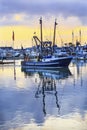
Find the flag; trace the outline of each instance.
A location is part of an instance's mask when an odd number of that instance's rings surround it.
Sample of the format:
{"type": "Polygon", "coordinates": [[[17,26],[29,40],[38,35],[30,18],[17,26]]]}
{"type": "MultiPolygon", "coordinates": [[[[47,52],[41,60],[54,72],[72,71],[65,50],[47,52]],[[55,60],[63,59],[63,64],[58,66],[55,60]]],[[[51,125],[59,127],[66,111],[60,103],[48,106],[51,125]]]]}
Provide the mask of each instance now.
{"type": "Polygon", "coordinates": [[[55,25],[59,24],[57,22],[56,23],[57,19],[55,19],[55,25]]]}
{"type": "Polygon", "coordinates": [[[42,24],[42,16],[40,19],[40,24],[42,24]]]}
{"type": "Polygon", "coordinates": [[[12,33],[12,39],[14,42],[14,30],[12,33]]]}
{"type": "Polygon", "coordinates": [[[57,25],[58,24],[55,20],[55,25],[57,25]]]}

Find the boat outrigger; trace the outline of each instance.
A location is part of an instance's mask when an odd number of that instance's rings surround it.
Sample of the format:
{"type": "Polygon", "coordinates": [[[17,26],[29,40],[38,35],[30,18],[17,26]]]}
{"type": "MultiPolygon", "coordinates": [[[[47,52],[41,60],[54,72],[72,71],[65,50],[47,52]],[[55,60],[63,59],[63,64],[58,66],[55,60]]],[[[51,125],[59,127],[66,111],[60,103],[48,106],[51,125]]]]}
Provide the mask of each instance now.
{"type": "Polygon", "coordinates": [[[34,39],[39,41],[40,43],[40,45],[38,47],[38,54],[40,55],[37,55],[37,59],[36,61],[32,61],[29,57],[30,56],[25,56],[24,60],[21,62],[22,69],[23,68],[37,68],[44,69],[57,68],[64,67],[68,67],[72,59],[72,57],[70,56],[57,56],[57,58],[54,54],[55,38],[56,30],[56,26],[57,24],[55,19],[54,29],[54,33],[53,44],[53,46],[51,41],[43,41],[42,34],[42,17],[40,20],[41,36],[41,40],[38,40],[37,36],[32,37],[34,38],[34,39]]]}

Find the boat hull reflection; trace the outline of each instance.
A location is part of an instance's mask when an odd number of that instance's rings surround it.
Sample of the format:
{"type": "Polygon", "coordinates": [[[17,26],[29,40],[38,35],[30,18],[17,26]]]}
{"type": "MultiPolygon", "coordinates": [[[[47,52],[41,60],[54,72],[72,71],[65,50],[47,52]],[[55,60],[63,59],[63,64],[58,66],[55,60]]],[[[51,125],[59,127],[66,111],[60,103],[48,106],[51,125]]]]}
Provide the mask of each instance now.
{"type": "Polygon", "coordinates": [[[56,79],[60,79],[69,78],[67,77],[72,75],[69,69],[70,68],[65,68],[51,69],[43,69],[45,70],[41,69],[27,69],[21,68],[22,72],[23,72],[27,75],[31,75],[35,73],[38,73],[40,77],[41,76],[42,78],[42,76],[46,77],[50,77],[56,79]]]}

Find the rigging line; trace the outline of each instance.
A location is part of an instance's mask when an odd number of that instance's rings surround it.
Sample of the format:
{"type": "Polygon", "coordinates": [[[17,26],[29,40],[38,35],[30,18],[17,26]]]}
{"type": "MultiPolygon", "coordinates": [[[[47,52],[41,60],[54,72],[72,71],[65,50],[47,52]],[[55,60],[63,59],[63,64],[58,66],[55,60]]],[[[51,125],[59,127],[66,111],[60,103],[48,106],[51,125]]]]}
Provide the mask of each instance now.
{"type": "Polygon", "coordinates": [[[59,31],[57,31],[59,35],[61,42],[62,46],[63,44],[64,43],[59,31]]]}
{"type": "Polygon", "coordinates": [[[43,37],[46,38],[44,39],[49,41],[51,40],[51,36],[49,35],[51,35],[51,31],[49,30],[52,30],[48,28],[48,27],[52,28],[49,26],[47,26],[47,21],[46,24],[43,24],[43,37]],[[45,35],[44,36],[44,34],[45,34],[45,35]],[[49,39],[50,40],[48,40],[48,39],[49,39]]]}

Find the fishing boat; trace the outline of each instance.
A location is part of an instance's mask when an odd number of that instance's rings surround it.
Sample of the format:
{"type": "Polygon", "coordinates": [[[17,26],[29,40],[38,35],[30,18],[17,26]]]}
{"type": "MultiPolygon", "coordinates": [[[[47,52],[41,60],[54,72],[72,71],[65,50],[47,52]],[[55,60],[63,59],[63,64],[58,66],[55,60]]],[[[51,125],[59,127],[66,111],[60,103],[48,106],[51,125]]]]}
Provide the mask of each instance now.
{"type": "MultiPolygon", "coordinates": [[[[29,57],[30,56],[25,56],[24,60],[20,62],[22,63],[21,64],[22,68],[41,68],[39,69],[53,68],[68,67],[72,59],[72,56],[67,56],[65,55],[57,57],[54,55],[55,49],[54,50],[55,42],[56,26],[57,24],[55,19],[54,30],[54,34],[53,43],[52,45],[52,41],[43,41],[42,34],[42,19],[41,17],[40,22],[41,38],[41,40],[39,40],[40,44],[38,48],[38,50],[39,56],[38,54],[37,59],[36,61],[32,61],[29,57]]],[[[34,36],[35,40],[38,40],[37,36],[34,36]]]]}
{"type": "Polygon", "coordinates": [[[38,68],[39,70],[39,68],[43,69],[48,68],[55,68],[53,67],[57,68],[64,67],[68,67],[72,59],[71,55],[70,57],[66,57],[54,58],[50,57],[52,58],[46,58],[41,60],[43,61],[21,61],[22,68],[38,68]]]}

